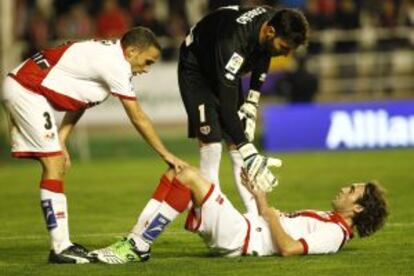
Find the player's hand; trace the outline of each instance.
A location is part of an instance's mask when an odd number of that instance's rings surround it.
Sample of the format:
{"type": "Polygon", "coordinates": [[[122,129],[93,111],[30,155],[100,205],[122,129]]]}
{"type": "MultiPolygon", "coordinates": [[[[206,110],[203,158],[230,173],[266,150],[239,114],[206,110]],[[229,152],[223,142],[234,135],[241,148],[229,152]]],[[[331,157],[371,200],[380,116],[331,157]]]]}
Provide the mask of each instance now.
{"type": "Polygon", "coordinates": [[[246,99],[246,101],[240,108],[238,112],[239,117],[242,122],[244,126],[245,134],[249,142],[252,142],[254,139],[257,117],[257,110],[260,96],[260,92],[254,90],[250,90],[246,99]]]}
{"type": "Polygon", "coordinates": [[[61,147],[63,152],[65,164],[65,172],[66,172],[70,169],[71,165],[71,158],[66,146],[64,142],[61,142],[61,147]]]}
{"type": "Polygon", "coordinates": [[[272,173],[269,168],[272,167],[280,167],[282,164],[282,160],[274,158],[270,158],[259,155],[256,149],[252,143],[248,143],[239,147],[239,151],[244,161],[244,167],[246,168],[247,174],[253,186],[265,192],[270,192],[274,187],[278,185],[278,180],[272,173]]]}
{"type": "Polygon", "coordinates": [[[178,158],[172,154],[168,153],[164,158],[165,162],[172,168],[174,169],[176,173],[178,173],[185,167],[190,166],[186,162],[178,158]]]}
{"type": "Polygon", "coordinates": [[[246,168],[242,168],[240,173],[242,185],[243,184],[249,192],[257,198],[258,197],[264,196],[265,193],[261,190],[256,188],[256,187],[249,177],[247,172],[246,168]]]}

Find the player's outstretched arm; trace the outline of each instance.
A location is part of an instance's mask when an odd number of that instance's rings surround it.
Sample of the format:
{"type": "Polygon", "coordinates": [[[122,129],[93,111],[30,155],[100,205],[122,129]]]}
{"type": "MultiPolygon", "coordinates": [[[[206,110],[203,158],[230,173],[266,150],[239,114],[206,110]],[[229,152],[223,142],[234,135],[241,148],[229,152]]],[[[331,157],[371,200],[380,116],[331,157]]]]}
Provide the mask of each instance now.
{"type": "Polygon", "coordinates": [[[238,112],[240,118],[243,123],[246,136],[249,142],[253,142],[256,127],[257,117],[257,112],[259,105],[260,94],[261,96],[260,90],[265,80],[270,62],[270,57],[266,56],[261,56],[253,65],[251,76],[250,87],[249,92],[246,99],[244,104],[240,108],[238,112]]]}
{"type": "Polygon", "coordinates": [[[249,142],[251,142],[254,140],[254,136],[256,127],[257,115],[258,104],[260,95],[260,92],[254,90],[250,90],[245,102],[240,108],[238,112],[239,117],[243,124],[246,137],[249,142]]]}
{"type": "Polygon", "coordinates": [[[187,163],[181,160],[167,150],[156,131],[150,119],[142,109],[136,100],[123,99],[121,97],[120,100],[129,118],[136,129],[143,137],[146,141],[163,159],[168,165],[174,168],[176,172],[180,171],[183,167],[187,166],[187,163]]]}
{"type": "Polygon", "coordinates": [[[79,109],[81,110],[74,111],[70,111],[66,112],[59,128],[58,134],[61,145],[65,158],[65,168],[66,172],[70,167],[71,165],[71,161],[69,153],[66,147],[66,141],[72,132],[75,126],[84,113],[86,109],[79,109]]]}
{"type": "Polygon", "coordinates": [[[280,219],[280,211],[274,208],[268,208],[263,211],[262,215],[264,219],[265,219],[269,226],[273,243],[278,250],[279,254],[284,257],[289,256],[296,255],[300,255],[304,253],[304,249],[302,243],[297,240],[294,240],[290,235],[286,233],[281,224],[280,219]]]}
{"type": "Polygon", "coordinates": [[[256,187],[251,180],[246,169],[242,167],[241,174],[241,179],[242,183],[253,196],[254,196],[258,211],[259,215],[262,215],[263,211],[269,208],[268,202],[267,200],[266,193],[256,187]]]}

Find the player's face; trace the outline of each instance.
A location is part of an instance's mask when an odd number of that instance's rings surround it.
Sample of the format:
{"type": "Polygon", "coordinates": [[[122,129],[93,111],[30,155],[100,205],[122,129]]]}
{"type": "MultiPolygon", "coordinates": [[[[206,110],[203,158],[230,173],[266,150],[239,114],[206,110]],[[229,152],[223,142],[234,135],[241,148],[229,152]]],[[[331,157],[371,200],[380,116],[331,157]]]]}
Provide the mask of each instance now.
{"type": "Polygon", "coordinates": [[[338,211],[345,212],[354,211],[360,207],[356,202],[357,200],[363,196],[365,189],[365,183],[355,183],[351,185],[346,187],[341,188],[341,189],[332,202],[333,210],[338,211]]]}
{"type": "Polygon", "coordinates": [[[293,47],[285,40],[279,37],[269,37],[266,43],[269,54],[274,57],[277,56],[287,56],[293,51],[293,47]]]}
{"type": "Polygon", "coordinates": [[[136,48],[127,53],[127,59],[131,66],[132,71],[134,76],[135,75],[141,74],[149,72],[150,66],[158,60],[160,56],[160,51],[156,48],[152,46],[148,48],[143,50],[136,48]]]}

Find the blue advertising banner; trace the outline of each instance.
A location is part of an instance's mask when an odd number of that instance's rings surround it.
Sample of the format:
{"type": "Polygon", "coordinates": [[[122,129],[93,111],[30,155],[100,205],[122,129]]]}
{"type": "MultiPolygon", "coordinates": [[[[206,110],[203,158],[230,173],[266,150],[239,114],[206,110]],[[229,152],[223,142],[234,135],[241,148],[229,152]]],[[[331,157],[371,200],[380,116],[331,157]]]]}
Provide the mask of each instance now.
{"type": "Polygon", "coordinates": [[[279,106],[274,105],[265,107],[263,111],[264,143],[265,150],[272,151],[324,150],[349,149],[366,149],[392,147],[405,147],[414,146],[414,101],[388,101],[386,102],[319,104],[295,104],[279,106]]]}

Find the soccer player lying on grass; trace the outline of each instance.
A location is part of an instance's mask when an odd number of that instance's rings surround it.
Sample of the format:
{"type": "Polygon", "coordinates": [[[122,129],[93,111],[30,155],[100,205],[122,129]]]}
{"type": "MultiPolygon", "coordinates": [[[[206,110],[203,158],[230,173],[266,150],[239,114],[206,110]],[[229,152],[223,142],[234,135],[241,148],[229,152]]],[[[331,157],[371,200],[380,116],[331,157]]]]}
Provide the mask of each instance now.
{"type": "Polygon", "coordinates": [[[203,178],[195,168],[188,167],[176,174],[171,169],[161,177],[159,185],[138,219],[137,223],[127,237],[106,248],[96,250],[92,252],[102,262],[112,264],[119,264],[136,261],[145,261],[149,259],[151,244],[179,214],[185,211],[191,200],[194,207],[189,211],[185,225],[186,229],[200,234],[209,248],[226,256],[241,256],[246,255],[265,256],[277,254],[283,256],[306,254],[319,254],[334,253],[341,249],[348,240],[353,237],[353,227],[361,237],[369,236],[378,230],[384,225],[388,212],[387,203],[383,191],[379,185],[372,182],[356,183],[341,189],[332,202],[333,211],[320,211],[306,210],[293,213],[284,213],[268,205],[265,193],[256,188],[252,188],[252,183],[247,177],[246,173],[242,172],[243,183],[250,191],[254,195],[260,215],[242,214],[236,210],[224,194],[218,189],[203,178]]]}

